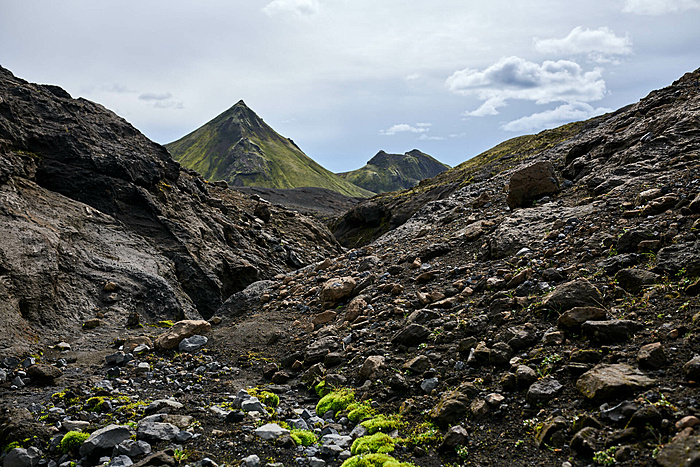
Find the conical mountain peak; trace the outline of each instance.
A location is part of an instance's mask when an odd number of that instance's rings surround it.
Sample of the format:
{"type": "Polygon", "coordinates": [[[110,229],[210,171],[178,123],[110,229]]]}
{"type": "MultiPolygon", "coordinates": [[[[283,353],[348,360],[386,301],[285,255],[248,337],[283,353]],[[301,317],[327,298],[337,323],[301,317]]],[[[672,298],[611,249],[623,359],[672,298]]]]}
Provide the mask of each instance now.
{"type": "Polygon", "coordinates": [[[320,187],[333,190],[345,195],[365,197],[373,194],[346,181],[322,167],[303,153],[292,141],[278,134],[240,99],[237,103],[200,128],[180,139],[166,145],[172,156],[184,166],[196,170],[209,180],[223,180],[232,185],[243,186],[258,186],[274,188],[320,187]]]}

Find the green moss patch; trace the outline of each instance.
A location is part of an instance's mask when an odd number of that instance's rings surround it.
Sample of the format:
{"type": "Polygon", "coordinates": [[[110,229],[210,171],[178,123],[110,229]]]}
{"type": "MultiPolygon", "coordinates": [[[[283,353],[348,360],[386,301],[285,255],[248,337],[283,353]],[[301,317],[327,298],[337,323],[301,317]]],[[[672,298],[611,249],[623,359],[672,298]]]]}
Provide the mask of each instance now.
{"type": "Polygon", "coordinates": [[[90,434],[82,432],[76,431],[70,431],[66,433],[59,443],[58,450],[63,453],[67,453],[77,451],[84,442],[86,440],[89,438],[90,434]]]}
{"type": "Polygon", "coordinates": [[[312,432],[307,430],[294,429],[290,431],[290,435],[297,445],[308,446],[315,444],[318,440],[317,436],[312,432]]]}
{"type": "Polygon", "coordinates": [[[321,416],[330,410],[337,412],[346,409],[351,403],[355,401],[355,394],[353,390],[348,388],[340,388],[324,396],[318,403],[316,407],[316,413],[321,416]]]}
{"type": "Polygon", "coordinates": [[[399,414],[395,414],[393,415],[380,415],[374,418],[362,422],[361,425],[368,430],[371,435],[378,432],[388,432],[397,429],[404,425],[399,414]]]}
{"type": "Polygon", "coordinates": [[[375,453],[374,454],[358,455],[351,457],[344,462],[340,467],[414,467],[414,464],[404,462],[400,462],[388,454],[375,453]]]}
{"type": "Polygon", "coordinates": [[[351,447],[351,454],[355,455],[367,453],[382,453],[386,454],[394,451],[395,440],[385,433],[378,432],[372,435],[359,438],[354,441],[351,447]]]}

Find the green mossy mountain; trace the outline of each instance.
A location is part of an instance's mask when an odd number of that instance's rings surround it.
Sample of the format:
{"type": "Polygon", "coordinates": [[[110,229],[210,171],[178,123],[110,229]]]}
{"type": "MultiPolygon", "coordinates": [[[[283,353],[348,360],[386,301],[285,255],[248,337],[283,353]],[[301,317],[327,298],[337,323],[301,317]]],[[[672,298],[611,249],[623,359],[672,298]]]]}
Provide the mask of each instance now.
{"type": "Polygon", "coordinates": [[[278,134],[257,115],[242,100],[198,129],[178,140],[165,145],[173,157],[184,166],[198,172],[207,179],[213,181],[223,180],[233,186],[257,186],[285,189],[303,187],[315,187],[326,188],[348,196],[367,197],[373,194],[345,180],[329,171],[307,156],[293,141],[278,134]]]}
{"type": "Polygon", "coordinates": [[[421,180],[435,176],[449,169],[449,166],[418,150],[415,149],[404,154],[389,154],[381,150],[363,167],[353,171],[337,174],[346,180],[356,185],[373,192],[380,193],[395,191],[411,188],[417,185],[421,180]]]}

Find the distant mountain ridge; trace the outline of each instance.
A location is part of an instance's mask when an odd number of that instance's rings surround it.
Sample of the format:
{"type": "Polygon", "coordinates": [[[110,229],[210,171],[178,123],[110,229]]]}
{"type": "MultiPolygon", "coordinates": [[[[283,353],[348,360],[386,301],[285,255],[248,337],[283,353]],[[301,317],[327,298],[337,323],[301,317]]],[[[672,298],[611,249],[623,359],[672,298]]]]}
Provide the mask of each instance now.
{"type": "Polygon", "coordinates": [[[422,152],[416,148],[404,154],[389,154],[381,150],[363,167],[353,171],[337,174],[347,181],[375,193],[381,193],[406,189],[416,186],[421,180],[433,177],[449,169],[449,166],[440,162],[429,155],[422,152]]]}
{"type": "Polygon", "coordinates": [[[223,180],[233,186],[257,186],[286,189],[304,187],[315,187],[326,188],[351,197],[366,197],[374,194],[359,187],[332,173],[310,158],[291,140],[278,134],[241,100],[233,106],[204,125],[180,139],[165,145],[173,157],[184,166],[197,171],[207,179],[212,181],[223,180]]]}

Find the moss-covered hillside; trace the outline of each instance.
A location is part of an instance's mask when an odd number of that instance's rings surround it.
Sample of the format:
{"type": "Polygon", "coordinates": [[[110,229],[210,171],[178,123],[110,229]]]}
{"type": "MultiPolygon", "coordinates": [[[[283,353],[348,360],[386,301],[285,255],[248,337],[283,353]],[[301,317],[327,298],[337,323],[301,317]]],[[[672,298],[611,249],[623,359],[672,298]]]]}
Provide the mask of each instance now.
{"type": "Polygon", "coordinates": [[[404,154],[389,154],[381,150],[363,167],[354,171],[337,174],[343,178],[356,185],[376,193],[381,193],[401,190],[411,188],[418,184],[421,180],[432,177],[449,169],[449,166],[418,150],[415,149],[404,154]]]}
{"type": "Polygon", "coordinates": [[[223,180],[234,186],[260,186],[274,188],[319,187],[329,189],[348,196],[365,197],[374,194],[347,181],[327,170],[307,156],[295,145],[293,141],[278,134],[250,109],[242,100],[232,107],[198,129],[178,140],[166,145],[172,156],[184,166],[197,171],[207,179],[214,181],[223,180]]]}

